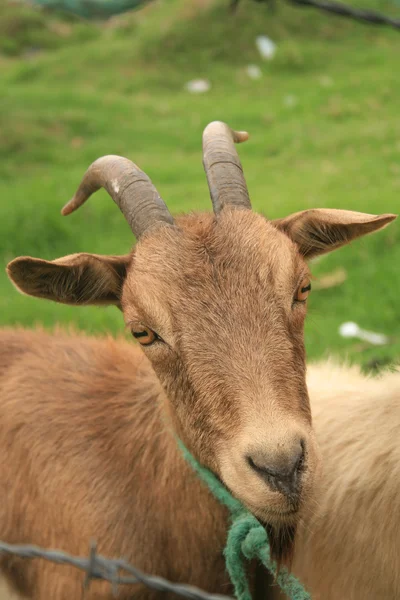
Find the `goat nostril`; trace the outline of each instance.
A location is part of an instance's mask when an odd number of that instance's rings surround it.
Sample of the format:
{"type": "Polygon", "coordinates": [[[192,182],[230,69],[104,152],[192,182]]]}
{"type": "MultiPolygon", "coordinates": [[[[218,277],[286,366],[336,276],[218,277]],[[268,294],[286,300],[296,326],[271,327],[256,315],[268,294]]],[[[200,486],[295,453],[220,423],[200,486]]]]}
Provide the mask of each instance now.
{"type": "Polygon", "coordinates": [[[282,453],[278,455],[271,456],[264,453],[256,453],[246,456],[247,463],[269,486],[274,491],[278,491],[287,496],[292,496],[298,493],[300,485],[301,474],[305,466],[305,444],[304,440],[300,440],[296,447],[291,449],[290,453],[282,453]]]}
{"type": "Polygon", "coordinates": [[[246,458],[247,461],[249,465],[253,470],[257,472],[265,470],[264,468],[256,464],[251,456],[247,455],[246,458]]]}
{"type": "Polygon", "coordinates": [[[299,470],[303,469],[305,464],[305,443],[303,439],[301,439],[300,442],[300,446],[298,450],[297,457],[294,454],[293,469],[298,471],[299,470]]]}

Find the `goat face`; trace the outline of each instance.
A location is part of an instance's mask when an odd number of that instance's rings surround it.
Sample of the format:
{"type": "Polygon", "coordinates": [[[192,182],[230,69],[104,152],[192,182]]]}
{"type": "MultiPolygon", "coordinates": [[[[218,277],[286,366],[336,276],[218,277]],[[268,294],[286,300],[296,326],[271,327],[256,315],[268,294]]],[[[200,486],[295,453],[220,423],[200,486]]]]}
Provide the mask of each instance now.
{"type": "Polygon", "coordinates": [[[195,215],[178,220],[176,228],[162,228],[142,240],[137,246],[123,287],[122,306],[126,320],[134,335],[144,342],[144,349],[167,393],[176,432],[202,462],[218,474],[227,486],[260,517],[267,522],[292,520],[311,486],[318,461],[305,380],[305,355],[303,339],[303,325],[306,312],[306,292],[298,291],[309,286],[309,270],[291,239],[254,212],[227,208],[216,219],[209,215],[195,215]]]}
{"type": "Polygon", "coordinates": [[[8,267],[9,276],[20,290],[31,295],[71,304],[116,304],[122,309],[126,323],[141,344],[166,393],[168,411],[176,433],[200,461],[215,472],[232,492],[257,516],[268,525],[273,552],[277,558],[290,555],[295,525],[308,502],[318,470],[319,458],[313,431],[305,378],[305,357],[303,330],[310,276],[305,259],[332,250],[360,236],[383,227],[394,219],[394,215],[377,216],[338,210],[308,210],[274,222],[252,212],[243,176],[233,142],[245,140],[245,134],[234,133],[222,123],[209,125],[204,134],[204,161],[215,214],[185,216],[175,222],[147,177],[133,163],[119,157],[102,157],[90,167],[76,195],[63,211],[67,214],[79,206],[99,187],[105,187],[121,209],[139,240],[131,254],[119,258],[85,254],[73,255],[51,262],[25,257],[14,260],[8,267]]]}

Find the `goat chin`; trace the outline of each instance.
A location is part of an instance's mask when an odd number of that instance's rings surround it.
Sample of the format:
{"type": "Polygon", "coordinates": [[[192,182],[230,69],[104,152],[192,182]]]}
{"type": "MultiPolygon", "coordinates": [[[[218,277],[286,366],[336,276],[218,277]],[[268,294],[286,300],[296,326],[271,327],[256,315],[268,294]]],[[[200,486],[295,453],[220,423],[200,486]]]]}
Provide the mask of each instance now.
{"type": "Polygon", "coordinates": [[[267,532],[270,545],[271,558],[277,563],[278,573],[281,566],[284,566],[290,570],[292,565],[295,548],[295,541],[297,526],[289,523],[287,524],[283,524],[276,526],[269,524],[264,525],[267,532]]]}
{"type": "Polygon", "coordinates": [[[296,534],[299,518],[299,511],[295,511],[284,513],[273,512],[266,510],[258,510],[253,507],[248,507],[264,528],[268,536],[271,557],[276,563],[279,571],[280,567],[283,566],[290,570],[293,560],[295,548],[295,542],[296,534]]]}

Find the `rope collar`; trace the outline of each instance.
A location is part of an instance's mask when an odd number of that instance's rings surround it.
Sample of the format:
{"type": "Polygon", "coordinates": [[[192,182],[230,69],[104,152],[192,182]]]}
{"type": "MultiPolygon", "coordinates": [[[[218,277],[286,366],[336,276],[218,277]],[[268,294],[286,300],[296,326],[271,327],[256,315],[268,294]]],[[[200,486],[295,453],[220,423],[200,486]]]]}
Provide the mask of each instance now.
{"type": "Polygon", "coordinates": [[[231,523],[224,552],[227,569],[232,583],[234,587],[237,600],[252,600],[249,584],[246,572],[246,560],[258,559],[269,570],[284,593],[292,600],[312,600],[297,578],[285,569],[280,569],[278,576],[276,563],[271,559],[269,541],[264,527],[244,506],[240,501],[233,497],[227,489],[212,472],[199,463],[179,439],[178,444],[186,460],[220,503],[226,506],[230,513],[231,523]]]}

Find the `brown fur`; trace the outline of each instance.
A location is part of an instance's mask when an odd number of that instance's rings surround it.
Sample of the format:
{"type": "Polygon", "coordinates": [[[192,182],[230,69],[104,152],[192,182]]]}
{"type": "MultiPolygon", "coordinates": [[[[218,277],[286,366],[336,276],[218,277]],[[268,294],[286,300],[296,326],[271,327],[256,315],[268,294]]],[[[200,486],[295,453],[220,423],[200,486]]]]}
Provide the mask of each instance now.
{"type": "MultiPolygon", "coordinates": [[[[141,569],[181,581],[187,581],[211,589],[223,589],[228,585],[222,555],[225,531],[225,512],[212,498],[180,456],[173,435],[169,434],[160,415],[162,396],[160,387],[153,377],[147,360],[136,347],[126,342],[37,332],[3,330],[1,337],[1,349],[20,344],[20,353],[16,353],[1,381],[2,396],[0,437],[2,452],[0,458],[2,502],[0,506],[1,537],[11,543],[33,543],[47,547],[55,547],[79,555],[87,555],[89,540],[97,540],[99,552],[107,556],[124,556],[141,569]]],[[[6,574],[18,574],[13,580],[26,595],[35,590],[35,598],[80,598],[82,577],[74,570],[45,563],[3,559],[6,574]]],[[[91,598],[110,597],[109,586],[94,583],[91,598]]],[[[130,598],[133,590],[121,589],[121,598],[130,598]]],[[[152,597],[143,590],[140,597],[152,597]]]]}
{"type": "MultiPolygon", "coordinates": [[[[89,541],[95,539],[102,555],[123,556],[143,570],[224,594],[230,592],[222,554],[226,531],[226,514],[182,459],[176,445],[176,433],[203,464],[212,469],[241,500],[276,533],[274,549],[278,558],[290,558],[294,542],[278,531],[294,531],[299,518],[306,513],[318,471],[319,455],[314,437],[306,383],[303,332],[306,305],[294,303],[297,288],[309,271],[301,254],[300,237],[312,233],[315,223],[326,232],[326,244],[337,246],[336,228],[345,230],[359,220],[359,213],[342,214],[339,225],[326,220],[329,211],[323,211],[291,236],[290,227],[272,223],[248,210],[224,209],[218,218],[210,215],[190,215],[179,220],[176,227],[161,227],[143,236],[129,257],[74,255],[52,262],[23,257],[12,262],[7,272],[22,292],[68,303],[113,303],[121,307],[128,327],[144,325],[153,329],[165,340],[144,349],[145,354],[129,342],[55,333],[3,330],[0,336],[0,497],[0,538],[12,543],[32,543],[87,555],[89,541]],[[295,502],[272,489],[250,468],[245,456],[254,453],[278,464],[285,460],[301,437],[306,447],[300,492],[295,502]]],[[[2,557],[2,568],[14,585],[34,600],[82,598],[81,577],[75,570],[37,561],[28,562],[2,557]]],[[[152,598],[154,594],[139,585],[121,589],[120,598],[152,598]]],[[[96,582],[86,598],[111,598],[110,586],[96,582]]],[[[373,223],[377,230],[393,219],[386,216],[373,223]]],[[[341,236],[345,242],[361,234],[358,230],[341,236]]],[[[320,237],[314,255],[322,250],[320,237]]]]}

